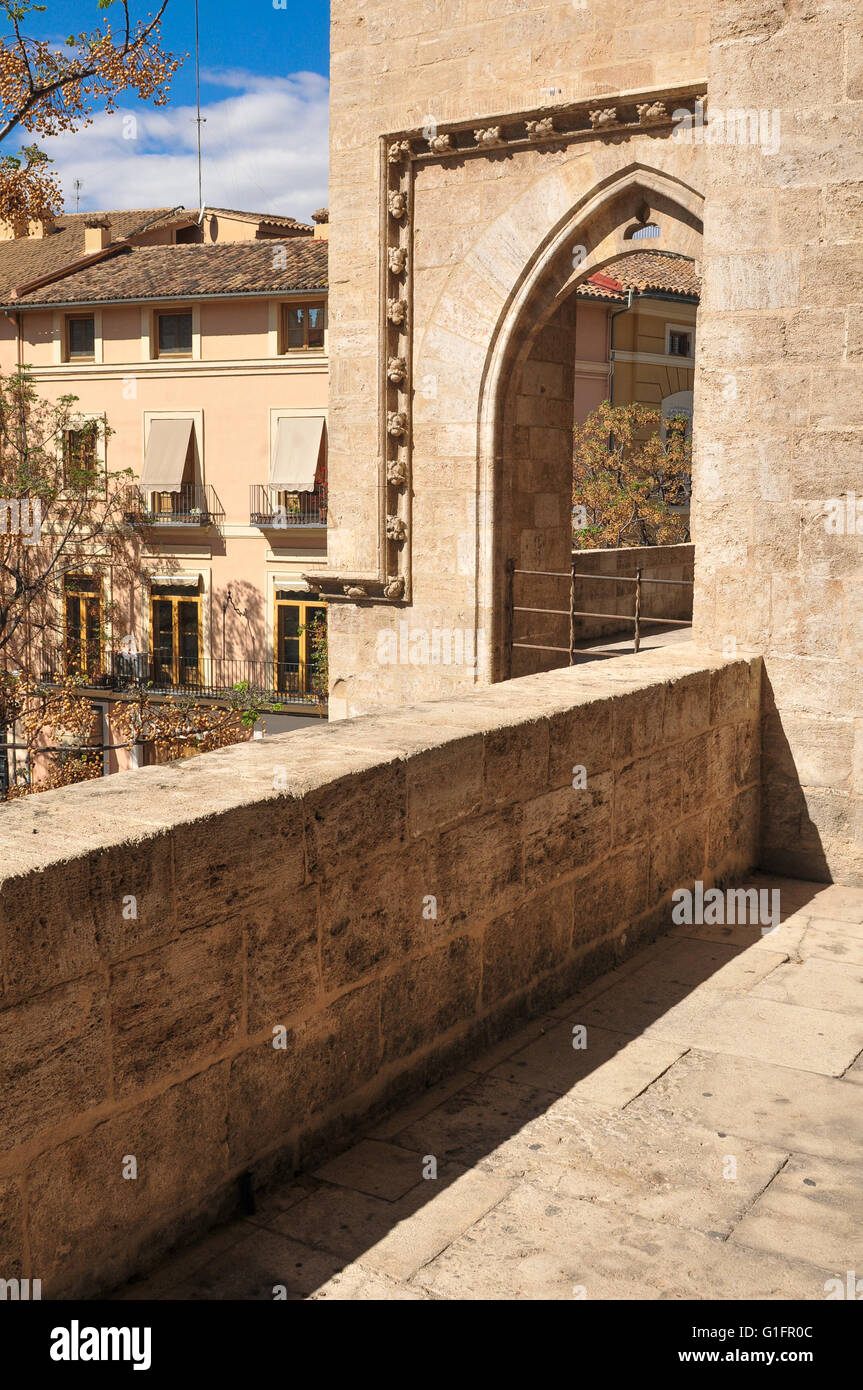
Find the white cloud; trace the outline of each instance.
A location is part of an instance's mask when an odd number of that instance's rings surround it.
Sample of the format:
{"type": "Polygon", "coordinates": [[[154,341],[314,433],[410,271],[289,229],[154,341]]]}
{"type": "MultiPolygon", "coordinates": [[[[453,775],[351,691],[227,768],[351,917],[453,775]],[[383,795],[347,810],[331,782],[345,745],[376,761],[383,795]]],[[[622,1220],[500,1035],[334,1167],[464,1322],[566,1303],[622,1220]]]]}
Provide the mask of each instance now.
{"type": "MultiPolygon", "coordinates": [[[[210,205],[289,215],[307,220],[313,210],[328,203],[328,79],[313,73],[298,73],[282,78],[262,78],[249,73],[219,70],[201,74],[204,80],[231,93],[202,107],[203,197],[210,205]]],[[[181,205],[197,207],[197,173],[195,108],[190,106],[151,108],[140,106],[97,116],[89,127],[41,142],[60,177],[68,210],[75,207],[74,180],[81,180],[80,211],[181,205]]]]}

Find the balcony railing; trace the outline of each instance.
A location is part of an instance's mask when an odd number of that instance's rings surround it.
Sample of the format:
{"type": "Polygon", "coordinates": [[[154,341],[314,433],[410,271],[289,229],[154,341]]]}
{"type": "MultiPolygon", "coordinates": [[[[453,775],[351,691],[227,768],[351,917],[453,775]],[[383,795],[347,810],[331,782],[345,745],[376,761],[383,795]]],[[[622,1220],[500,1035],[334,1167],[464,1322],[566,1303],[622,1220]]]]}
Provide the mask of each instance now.
{"type": "MultiPolygon", "coordinates": [[[[192,696],[215,700],[231,698],[242,687],[263,703],[317,705],[326,699],[318,673],[309,664],[226,658],[203,657],[191,662],[155,652],[134,654],[108,650],[90,661],[84,680],[86,689],[132,695],[142,692],[162,696],[192,696]]],[[[67,675],[83,676],[80,663],[76,663],[61,649],[43,652],[40,675],[43,682],[50,685],[67,675]]]]}
{"type": "Polygon", "coordinates": [[[137,486],[128,487],[124,507],[124,519],[127,524],[147,527],[174,526],[206,528],[219,526],[225,519],[224,509],[213,487],[209,485],[190,484],[173,491],[159,492],[137,486]]]}
{"type": "Polygon", "coordinates": [[[312,492],[289,492],[271,485],[250,485],[250,524],[267,529],[280,529],[290,527],[325,527],[327,523],[327,489],[325,484],[319,484],[312,492]]]}

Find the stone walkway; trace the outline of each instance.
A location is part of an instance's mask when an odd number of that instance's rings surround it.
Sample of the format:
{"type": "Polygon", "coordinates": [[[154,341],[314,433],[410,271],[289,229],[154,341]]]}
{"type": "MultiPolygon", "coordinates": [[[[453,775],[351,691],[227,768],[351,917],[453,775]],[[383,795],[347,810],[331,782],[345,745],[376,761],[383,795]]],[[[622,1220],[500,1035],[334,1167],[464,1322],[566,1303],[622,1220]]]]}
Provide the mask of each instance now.
{"type": "Polygon", "coordinates": [[[544,1016],[374,1129],[353,1148],[260,1203],[257,1211],[185,1249],[149,1277],[118,1292],[120,1298],[271,1299],[280,1284],[292,1299],[824,1299],[827,1280],[863,1276],[863,890],[755,877],[753,886],[781,889],[782,925],[763,938],[758,927],[680,927],[580,995],[544,1016]],[[573,1048],[573,1027],[586,1026],[587,1049],[573,1048]]]}

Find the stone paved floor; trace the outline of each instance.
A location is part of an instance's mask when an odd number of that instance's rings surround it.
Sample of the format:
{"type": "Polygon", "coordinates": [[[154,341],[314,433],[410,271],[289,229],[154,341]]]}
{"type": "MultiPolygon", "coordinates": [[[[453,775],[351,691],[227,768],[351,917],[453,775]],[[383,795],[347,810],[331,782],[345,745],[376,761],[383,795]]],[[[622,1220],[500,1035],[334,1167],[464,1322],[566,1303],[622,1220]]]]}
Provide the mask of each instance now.
{"type": "Polygon", "coordinates": [[[681,927],[368,1132],[353,1148],[262,1202],[254,1216],[239,1220],[180,1252],[152,1276],[119,1292],[120,1298],[271,1299],[277,1284],[293,1299],[533,1299],[826,1298],[825,1281],[863,1270],[863,890],[755,877],[753,885],[781,889],[783,924],[763,938],[758,927],[681,927]],[[572,1048],[573,1025],[587,1026],[587,1050],[572,1048]],[[422,1165],[429,1154],[437,1159],[437,1178],[424,1179],[422,1165]]]}

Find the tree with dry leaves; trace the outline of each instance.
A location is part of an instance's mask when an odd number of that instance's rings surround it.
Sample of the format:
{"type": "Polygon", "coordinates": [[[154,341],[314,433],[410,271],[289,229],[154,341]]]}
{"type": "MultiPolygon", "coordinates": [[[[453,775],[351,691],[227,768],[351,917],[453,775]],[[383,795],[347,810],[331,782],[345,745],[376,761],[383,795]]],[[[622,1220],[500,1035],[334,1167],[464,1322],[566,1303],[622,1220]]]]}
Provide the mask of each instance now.
{"type": "Polygon", "coordinates": [[[665,438],[660,434],[660,412],[638,403],[617,407],[603,401],[574,432],[573,469],[573,548],[578,549],[610,548],[681,543],[689,540],[688,517],[685,511],[672,510],[689,494],[691,471],[691,440],[687,435],[687,421],[681,416],[666,421],[665,438]]]}
{"type": "Polygon", "coordinates": [[[161,23],[169,1],[163,0],[155,13],[135,18],[135,0],[97,0],[97,9],[107,12],[99,25],[87,31],[70,33],[63,44],[28,33],[31,24],[60,28],[70,9],[66,0],[50,6],[25,0],[0,0],[0,12],[7,21],[8,33],[0,39],[0,165],[0,217],[17,225],[55,215],[63,206],[59,179],[48,170],[49,158],[38,146],[38,139],[76,130],[91,123],[95,109],[112,112],[121,93],[131,93],[159,107],[167,102],[171,80],[182,60],[162,48],[161,23]],[[14,153],[9,148],[12,136],[24,131],[38,138],[14,153]]]}

